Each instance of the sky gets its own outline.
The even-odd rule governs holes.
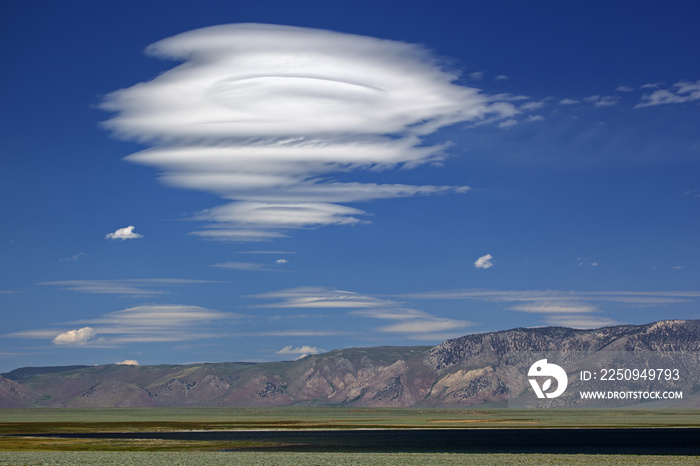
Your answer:
[[[182,364],[200,362],[293,360],[302,356],[346,347],[430,345],[467,334],[523,327],[556,326],[587,328],[700,317],[700,62],[696,58],[699,5],[683,1],[490,2],[286,1],[9,1],[3,3],[1,21],[0,136],[0,372],[26,366],[90,364]]]

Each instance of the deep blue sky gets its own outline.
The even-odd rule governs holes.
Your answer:
[[[0,372],[27,365],[93,364],[135,360],[142,364],[291,359],[313,352],[351,346],[436,344],[451,336],[523,326],[560,325],[582,327],[699,318],[700,154],[700,63],[696,58],[699,7],[691,2],[386,2],[257,2],[69,1],[4,1],[1,14],[0,211],[4,222],[0,234]],[[165,73],[189,58],[164,59],[195,45],[199,32],[143,52],[151,44],[196,29],[241,22],[300,27],[214,28],[202,33],[228,46],[199,45],[188,68],[203,82],[201,96],[180,71]],[[148,148],[154,154],[182,151],[186,162],[125,158]],[[402,144],[394,164],[377,147]],[[297,154],[278,160],[268,151],[280,144]],[[414,168],[410,154],[444,143],[444,148],[419,157]],[[311,145],[324,164],[304,163]],[[223,155],[209,165],[202,156],[221,149]],[[434,94],[445,101],[430,108]],[[166,88],[166,79],[183,87]],[[360,156],[363,166],[348,166]]]

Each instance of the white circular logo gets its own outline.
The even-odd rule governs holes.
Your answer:
[[[563,394],[566,389],[568,381],[566,372],[559,365],[548,363],[546,358],[533,363],[528,372],[528,377],[536,377],[528,379],[534,391],[538,398],[555,398]],[[552,384],[552,378],[557,381],[556,390],[548,392]],[[543,379],[542,385],[539,384],[538,377]]]

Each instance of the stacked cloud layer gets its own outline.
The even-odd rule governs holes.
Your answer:
[[[213,192],[231,202],[196,214],[195,219],[211,222],[208,229],[194,233],[209,239],[262,241],[284,236],[285,229],[361,223],[364,211],[343,203],[452,191],[465,192],[469,187],[435,186],[341,182],[328,177],[332,174],[358,169],[385,170],[399,166],[410,167],[442,158],[445,145],[424,146],[422,138],[444,126],[459,122],[507,119],[519,113],[507,96],[487,96],[476,89],[455,84],[458,76],[423,47],[405,43],[315,29],[255,24],[237,24],[211,27],[184,33],[155,43],[146,50],[150,55],[184,62],[152,80],[108,94],[102,107],[117,114],[104,124],[118,136],[149,144],[151,148],[127,157],[131,161],[160,168],[163,181],[172,186]]]

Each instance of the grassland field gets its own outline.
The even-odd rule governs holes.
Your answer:
[[[254,465],[259,466],[299,466],[312,465],[316,466],[395,465],[407,466],[446,465],[618,465],[624,466],[649,465],[698,465],[698,458],[683,456],[590,455],[459,454],[440,453],[434,454],[408,453],[404,454],[326,453],[232,452],[142,452],[29,451],[31,452],[0,452],[0,465],[7,466],[88,465],[111,466],[175,465],[184,466]]]
[[[644,428],[700,427],[700,409],[687,410],[512,410],[504,409],[482,410],[459,409],[361,408],[318,408],[277,407],[273,408],[117,408],[61,409],[40,408],[0,410],[0,435],[31,433],[174,431],[183,430],[290,429],[337,429],[478,428]]]
[[[513,464],[700,464],[700,457],[682,456],[586,455],[465,454],[443,453],[345,453],[280,452],[284,445],[262,442],[209,440],[56,438],[47,436],[59,434],[121,433],[254,430],[295,431],[305,430],[402,429],[478,429],[523,428],[528,429],[591,428],[700,428],[700,410],[654,411],[630,410],[533,410],[407,409],[295,408],[126,408],[102,409],[0,409],[0,464],[166,464],[333,464]]]

